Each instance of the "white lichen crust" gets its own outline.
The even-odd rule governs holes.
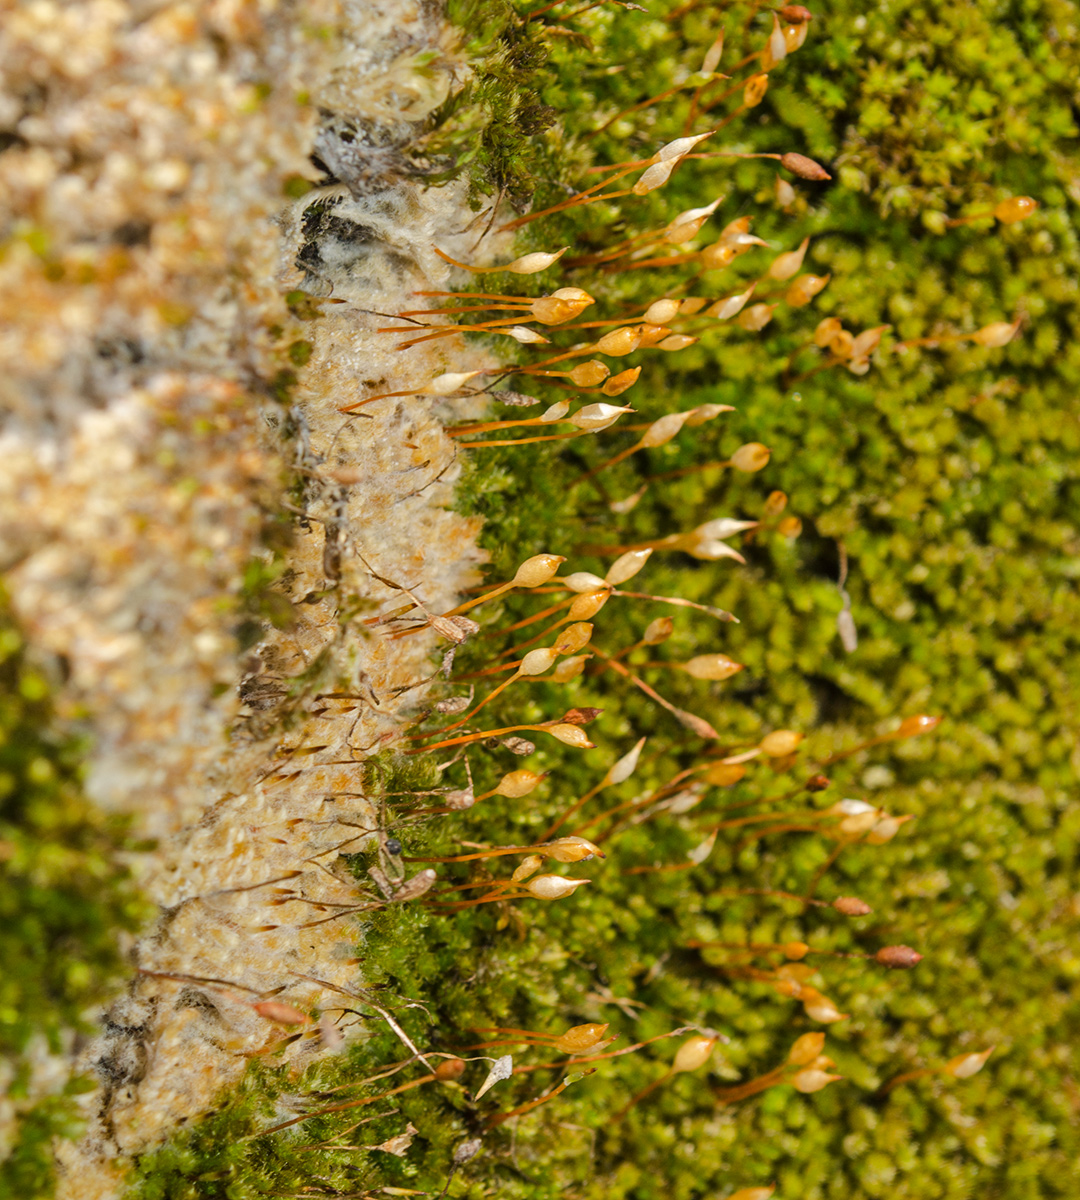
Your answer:
[[[366,900],[339,855],[371,845],[380,814],[365,792],[364,760],[396,741],[439,663],[430,629],[400,638],[366,620],[405,602],[404,585],[433,613],[449,610],[478,578],[477,523],[449,510],[460,465],[431,398],[383,399],[351,417],[338,409],[370,395],[421,386],[441,371],[481,370],[492,362],[454,337],[399,354],[381,315],[419,306],[414,291],[447,286],[447,268],[431,247],[464,257],[477,238],[460,184],[426,190],[407,153],[411,134],[463,73],[440,13],[420,0],[170,3],[30,0],[5,12],[0,34],[0,124],[11,142],[0,158],[6,246],[0,261],[0,566],[13,607],[36,652],[55,667],[61,715],[91,735],[87,788],[97,804],[132,815],[136,831],[159,845],[134,863],[161,918],[130,950],[137,974],[77,1063],[102,1081],[84,1100],[89,1129],[81,1143],[59,1146],[60,1196],[90,1200],[122,1189],[126,1159],[208,1109],[253,1057],[276,1049],[287,1034],[252,1007],[263,996],[334,1016],[335,988],[356,983],[355,917],[339,915]],[[245,612],[244,573],[261,561],[274,570],[284,615],[241,652],[234,633]],[[291,1059],[323,1051],[337,1039],[311,1025],[283,1051]],[[289,200],[288,180],[320,182],[310,153],[338,182]],[[269,548],[264,529],[284,512],[294,521],[286,547]],[[301,289],[322,314],[289,309],[283,295]],[[285,349],[300,342],[309,360],[292,368]],[[479,412],[479,401],[456,401],[455,416]]]

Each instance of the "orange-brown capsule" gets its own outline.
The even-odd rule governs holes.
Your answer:
[[[942,717],[933,715],[914,715],[904,719],[893,736],[897,738],[905,738],[931,731],[941,722]]]
[[[545,776],[526,769],[521,769],[509,773],[503,776],[495,790],[495,794],[511,798],[520,798],[532,792]]]
[[[710,767],[702,776],[703,781],[711,785],[725,787],[732,786],[744,777],[746,773],[746,767],[741,764],[718,763]]]
[[[563,1053],[574,1054],[579,1054],[596,1047],[603,1038],[609,1026],[607,1023],[589,1023],[570,1028],[554,1042],[555,1048]]]
[[[1035,212],[1039,206],[1037,201],[1030,197],[1023,196],[1008,198],[998,203],[993,210],[993,215],[1001,222],[1005,224],[1012,224],[1024,220]]]
[[[466,1062],[460,1058],[449,1058],[443,1060],[436,1068],[434,1073],[437,1081],[444,1082],[454,1082],[461,1078],[466,1068]]]
[[[862,916],[872,913],[872,908],[862,900],[856,897],[837,897],[830,905],[836,910],[847,916]]]
[[[760,105],[768,89],[768,73],[761,73],[753,76],[749,79],[743,91],[743,103],[745,107],[750,108]]]
[[[587,622],[577,622],[566,627],[559,635],[553,647],[559,655],[566,655],[573,654],[585,647],[591,639],[593,631],[593,625]]]
[[[662,643],[672,635],[674,628],[674,623],[671,617],[665,616],[654,619],[645,630],[642,640],[646,645],[657,645]]]
[[[628,369],[613,376],[604,382],[602,386],[602,393],[611,397],[620,395],[635,384],[640,375],[642,368],[640,366]]]
[[[777,758],[785,756],[794,752],[804,738],[803,734],[789,730],[774,730],[763,738],[760,744],[761,752],[771,758]]]
[[[783,491],[775,490],[769,494],[765,501],[764,512],[764,516],[777,516],[785,509],[788,501],[788,496]]]
[[[787,959],[794,961],[798,961],[804,958],[809,951],[809,945],[800,941],[791,941],[784,944],[782,948],[782,952]]]
[[[569,373],[570,380],[576,385],[582,387],[590,387],[598,385],[607,379],[610,374],[610,369],[604,364],[595,360],[590,360],[575,367]]]
[[[557,839],[546,846],[545,851],[547,856],[563,863],[572,863],[589,860],[595,857],[603,859],[607,856],[593,843],[582,837],[575,835],[570,835]]]
[[[610,588],[592,593],[583,594],[577,597],[571,605],[568,614],[573,621],[578,622],[588,621],[604,606],[610,597]]]

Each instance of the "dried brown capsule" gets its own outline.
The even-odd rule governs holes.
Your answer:
[[[826,790],[831,784],[831,780],[823,774],[817,774],[808,778],[804,785],[806,790],[814,793]]]
[[[816,161],[796,152],[787,152],[781,156],[780,163],[798,177],[810,180],[828,180],[832,178]]]
[[[908,946],[902,945],[884,947],[878,950],[874,957],[875,962],[893,969],[910,969],[917,965],[922,960],[923,956]]]
[[[872,913],[872,908],[862,900],[856,897],[839,897],[833,900],[831,907],[847,916],[862,916]]]
[[[466,1062],[460,1058],[450,1058],[442,1061],[434,1072],[437,1080],[441,1082],[449,1082],[459,1080],[466,1068]]]

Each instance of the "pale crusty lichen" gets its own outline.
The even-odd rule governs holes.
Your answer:
[[[61,710],[92,734],[88,787],[97,803],[133,814],[137,829],[160,842],[139,864],[144,889],[163,914],[131,954],[142,971],[79,1062],[102,1082],[84,1101],[90,1130],[79,1145],[60,1147],[60,1194],[84,1200],[116,1193],[129,1157],[201,1111],[281,1034],[251,1008],[252,998],[274,991],[303,1008],[329,1004],[329,993],[306,974],[343,987],[356,970],[342,922],[311,922],[359,896],[337,855],[362,845],[377,821],[361,775],[365,756],[393,742],[432,665],[431,631],[395,640],[363,617],[403,601],[402,583],[433,612],[448,610],[477,578],[476,524],[448,510],[459,465],[430,400],[382,400],[364,417],[343,417],[338,407],[366,395],[419,385],[440,371],[489,366],[482,353],[451,338],[400,356],[376,329],[424,288],[446,286],[447,272],[431,245],[462,256],[475,239],[461,186],[425,190],[408,153],[410,137],[463,71],[438,8],[416,0],[175,3],[99,0],[73,6],[34,0],[6,12],[0,42],[6,85],[0,107],[8,147],[0,159],[5,244],[0,266],[1,446],[0,561],[14,608],[36,646],[64,667]],[[246,564],[273,556],[261,537],[268,516],[291,506],[296,523],[277,586],[293,613],[241,654],[234,639]],[[322,316],[299,322],[282,297],[296,288],[323,299]],[[309,153],[333,175],[328,189],[289,201],[289,178],[319,181]],[[283,348],[302,340],[310,361],[293,376]],[[316,1035],[291,1043],[287,1055],[317,1053],[323,1042]],[[191,984],[161,975],[222,979],[234,987]],[[253,885],[288,876],[288,894]],[[317,701],[325,691],[347,692],[356,699]]]

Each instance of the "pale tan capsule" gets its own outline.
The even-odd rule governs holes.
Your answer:
[[[674,628],[674,623],[671,617],[664,616],[654,619],[647,627],[641,640],[647,645],[660,645],[672,635]]]
[[[759,303],[741,313],[737,319],[737,323],[745,330],[751,332],[757,332],[764,328],[772,319],[776,304]]]
[[[672,1073],[682,1073],[694,1071],[706,1064],[711,1056],[717,1043],[717,1039],[698,1035],[690,1038],[679,1047],[671,1069]]]
[[[716,404],[706,404],[695,407],[686,414],[686,427],[697,427],[725,412],[735,411],[732,406]]]
[[[566,587],[577,593],[591,592],[603,589],[607,586],[602,578],[589,572],[575,572],[562,580]]]
[[[620,356],[631,353],[640,345],[642,337],[641,329],[635,327],[624,327],[605,334],[595,343],[594,350],[612,356]]]
[[[541,423],[552,423],[560,421],[564,418],[569,411],[571,406],[570,401],[566,400],[561,400],[551,405],[539,418]]]
[[[785,757],[795,751],[804,738],[804,734],[789,730],[775,730],[763,738],[760,744],[761,751],[768,757]]]
[[[647,168],[635,183],[631,189],[634,195],[643,195],[664,185],[668,180],[679,159],[676,158],[657,162]]]
[[[554,682],[561,683],[567,683],[581,675],[590,655],[580,655],[567,658],[558,664],[553,671],[551,677]]]
[[[829,282],[831,275],[820,277],[810,274],[797,277],[787,291],[784,298],[791,307],[802,307],[809,303]]]
[[[722,201],[724,197],[720,197],[711,204],[705,207],[688,210],[680,214],[669,223],[664,232],[663,240],[672,245],[680,245],[692,239],[699,231],[701,227]],[[671,318],[661,318],[666,320]]]
[[[542,553],[529,558],[518,567],[513,581],[516,585],[526,587],[534,587],[541,586],[553,577],[557,571],[560,564],[566,561],[565,556]]]
[[[546,847],[546,855],[561,863],[570,863],[588,860],[597,857],[602,859],[607,856],[593,843],[581,837],[575,835],[571,835],[555,840]]]
[[[550,253],[540,252],[531,253],[517,259],[497,269],[501,271],[523,275],[533,274],[546,269],[553,265],[566,252],[569,247],[564,247],[557,252]]]
[[[771,452],[767,447],[760,443],[752,442],[741,446],[732,454],[731,463],[736,469],[747,473],[751,473],[761,470],[768,464]]]
[[[657,343],[657,348],[666,352],[675,352],[687,348],[700,340],[699,337],[681,334],[672,334]]]
[[[777,205],[784,210],[794,204],[797,198],[795,190],[791,184],[778,175],[775,181],[775,198]]]
[[[742,1189],[730,1195],[726,1200],[768,1200],[775,1193],[775,1187],[770,1186],[766,1187],[753,1187]]]
[[[813,343],[820,348],[828,348],[837,335],[843,331],[842,323],[835,317],[827,317],[820,321],[816,327],[813,336]]]
[[[761,59],[762,71],[769,71],[786,57],[788,52],[787,42],[778,18],[774,12],[773,17],[773,27]]]
[[[751,297],[756,287],[756,280],[743,292],[717,301],[707,309],[704,315],[719,320],[727,320],[739,314]]]
[[[703,249],[700,256],[703,269],[708,270],[717,270],[725,267],[731,263],[737,255],[737,251],[732,245],[722,242],[717,242]]]
[[[545,673],[554,663],[559,655],[554,648],[539,648],[529,652],[525,655],[517,672],[519,676],[535,676]]]
[[[971,338],[976,344],[986,347],[996,348],[1008,344],[1019,330],[1021,320],[1014,322],[996,322],[979,329]]]
[[[641,446],[645,448],[654,448],[665,444],[674,438],[679,432],[689,416],[689,412],[667,414],[656,421],[647,429],[641,440]]]
[[[892,327],[887,324],[862,331],[854,340],[851,349],[851,357],[855,359],[863,359],[868,357],[878,346],[884,333]]]
[[[785,281],[796,275],[801,268],[808,248],[810,239],[805,237],[797,250],[780,254],[771,264],[768,271],[769,277],[777,281]]]
[[[852,334],[848,330],[840,329],[828,344],[828,349],[833,356],[842,360],[848,359],[852,357],[855,340]]]
[[[532,301],[530,308],[530,317],[546,325],[558,325],[573,319],[580,310],[572,303],[553,297],[539,297]]]
[[[524,884],[524,888],[534,897],[547,900],[551,900],[563,898],[571,894],[579,887],[591,881],[587,879],[572,879],[554,875],[540,875]]]
[[[647,739],[642,737],[629,752],[614,763],[604,776],[601,786],[605,787],[621,783],[631,776],[636,768],[641,752]]]
[[[500,332],[522,344],[549,344],[549,340],[536,332],[524,326],[515,326],[508,329],[502,330]]]
[[[844,818],[839,825],[839,831],[845,835],[852,836],[868,832],[877,824],[879,817],[878,809],[859,813]]]
[[[543,863],[542,857],[538,855],[533,854],[527,856],[519,865],[511,875],[511,882],[521,882],[533,875],[540,867]]]
[[[568,423],[588,432],[595,432],[605,429],[611,425],[622,415],[634,409],[628,407],[616,406],[601,402],[597,402],[583,407],[566,419]]]
[[[647,323],[663,325],[675,317],[680,310],[681,300],[665,298],[653,302],[646,311],[644,319]]]
[[[577,748],[586,749],[594,748],[594,745],[579,726],[566,723],[561,723],[546,727],[546,731],[563,743]]]
[[[958,1056],[952,1059],[942,1068],[942,1072],[955,1078],[964,1079],[969,1078],[980,1071],[996,1047],[992,1046],[986,1050],[978,1053],[971,1053]]]
[[[701,66],[701,74],[708,75],[714,73],[719,65],[722,56],[724,44],[724,32],[722,29],[706,53]]]
[[[425,386],[417,389],[415,394],[420,394],[440,396],[448,396],[460,390],[464,384],[482,372],[473,371],[460,373],[448,373],[438,376]]]
[[[629,580],[639,573],[653,553],[651,549],[629,551],[618,557],[606,573],[604,582],[613,588]]]
[[[703,134],[680,138],[666,144],[659,150],[656,157],[661,162],[678,159],[691,151],[701,141],[711,136],[715,130],[711,130]]]
[[[827,1073],[817,1068],[807,1068],[795,1075],[791,1081],[796,1090],[807,1095],[821,1090],[831,1082],[839,1080],[843,1076]]]
[[[545,776],[526,769],[520,769],[505,774],[495,789],[495,794],[511,798],[520,798],[532,792]]]
[[[708,299],[700,297],[692,297],[683,300],[680,305],[680,314],[688,316],[694,315],[708,304]]]
[[[575,385],[585,387],[595,386],[606,380],[610,374],[610,369],[603,363],[596,360],[591,360],[574,367],[569,373],[569,377]]]
[[[682,665],[682,669],[688,674],[697,679],[715,681],[722,681],[730,678],[744,668],[744,664],[737,663],[721,653],[715,653],[696,656]]]
[[[812,1062],[821,1054],[825,1041],[825,1034],[818,1031],[802,1035],[794,1042],[788,1055],[787,1062],[792,1065],[803,1066]]]

